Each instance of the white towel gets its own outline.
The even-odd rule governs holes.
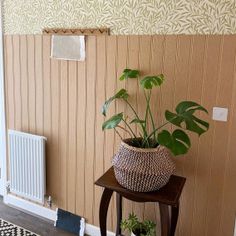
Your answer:
[[[85,40],[84,36],[63,35],[53,35],[52,38],[51,53],[51,57],[53,58],[65,60],[71,60],[84,61],[85,59]]]

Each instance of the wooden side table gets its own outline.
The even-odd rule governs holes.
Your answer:
[[[128,190],[124,188],[119,184],[115,178],[113,166],[108,171],[95,182],[95,184],[104,188],[100,204],[99,215],[100,228],[101,236],[107,236],[107,228],[106,224],[107,218],[107,213],[109,205],[113,192],[116,192],[117,221],[116,235],[121,235],[121,231],[120,224],[122,217],[122,197],[126,198],[133,201],[140,202],[157,202],[159,203],[161,223],[161,236],[174,236],[178,218],[179,212],[179,199],[186,180],[185,178],[178,176],[172,175],[168,184],[159,190],[154,192],[142,193],[135,192]],[[171,208],[171,214],[170,216],[169,207]]]

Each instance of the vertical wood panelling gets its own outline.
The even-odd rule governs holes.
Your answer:
[[[59,143],[59,134],[60,128],[59,130],[60,112],[60,108],[59,104],[60,100],[60,64],[58,60],[52,59],[51,62],[51,67],[50,69],[52,73],[51,74],[51,101],[52,106],[51,110],[52,118],[52,127],[51,140],[51,144],[50,155],[54,157],[51,160],[52,164],[50,164],[56,167],[51,171],[51,176],[53,184],[51,190],[52,196],[53,196],[56,203],[58,202],[59,198],[59,193],[56,191],[59,189],[60,183],[61,182],[57,181],[60,177],[59,170],[58,172],[60,166]]]
[[[235,217],[236,201],[235,203],[236,195],[236,191],[232,192],[231,190],[233,189],[235,185],[236,173],[235,169],[236,163],[235,153],[236,127],[236,103],[235,105],[236,97],[236,57],[235,55],[234,62],[234,83],[232,88],[233,90],[232,98],[231,103],[231,110],[230,123],[229,138],[227,148],[227,152],[226,169],[224,175],[224,181],[223,198],[221,208],[222,206],[222,211],[220,225],[220,235],[225,235],[229,234],[233,235],[234,230],[232,229],[235,223],[234,219]],[[234,43],[235,45],[235,40]]]
[[[21,85],[22,105],[22,115],[23,113],[22,122],[22,131],[27,132],[29,131],[29,94],[28,71],[28,53],[27,40],[27,36],[25,35],[20,37],[20,55],[21,75]],[[43,72],[42,67],[40,68],[41,72],[42,74]],[[41,95],[42,99],[44,97],[42,93]],[[43,107],[43,105],[41,108],[41,112]],[[40,87],[37,88],[40,89]],[[41,114],[43,114],[42,111]],[[42,121],[43,123],[43,118]]]
[[[141,37],[140,44],[140,53],[139,58],[140,62],[139,63],[140,69],[144,74],[149,73],[151,72],[152,46],[152,37],[150,36],[144,36],[146,37]],[[155,207],[154,203],[145,203],[144,206],[144,218],[147,219],[147,218],[154,221],[155,222],[156,221],[155,217],[156,217],[155,211]],[[140,96],[139,94],[140,99],[138,104],[140,108],[141,113],[145,114],[144,108],[146,103],[145,98],[142,91],[140,91]]]
[[[96,131],[95,142],[96,151],[94,168],[94,175],[95,179],[97,179],[101,176],[104,171],[104,135],[105,135],[101,128],[100,124],[104,122],[104,118],[101,114],[101,107],[105,99],[105,88],[104,83],[105,85],[106,71],[106,37],[102,36],[103,37],[97,37],[97,42],[96,49],[97,47],[96,58],[96,112],[96,116],[95,127]],[[95,185],[94,194],[94,212],[93,216],[94,224],[98,225],[99,223],[98,217],[99,213],[99,202],[101,197],[102,191],[102,189],[96,186]]]
[[[188,180],[185,190],[188,194],[188,198],[185,202],[186,207],[185,210],[189,209],[188,210],[188,218],[185,213],[186,219],[182,222],[189,222],[185,226],[184,235],[191,235],[193,218],[194,218],[194,204],[196,195],[196,175],[197,165],[199,154],[199,138],[194,134],[190,134],[192,145],[190,152],[189,150],[188,158],[184,159],[185,166],[183,174],[188,176]],[[193,42],[192,47],[193,53],[191,62],[189,70],[189,75],[187,99],[190,100],[196,101],[197,103],[201,103],[202,90],[203,78],[203,73],[205,42],[205,36],[195,36]]]
[[[43,135],[43,125],[44,121],[43,110],[43,103],[44,99],[43,92],[44,87],[43,84],[43,47],[42,36],[40,35],[36,35],[35,38],[35,87],[37,91],[35,96],[36,98],[36,130],[39,135]]]
[[[188,76],[190,72],[189,66],[190,54],[191,41],[191,37],[183,36],[178,36],[177,39],[176,51],[175,60],[175,66],[174,70],[175,76],[174,85],[175,89],[174,96],[174,104],[176,104],[183,100],[187,100],[187,94],[182,92],[183,91],[187,91],[188,89]],[[175,160],[176,165],[178,174],[183,175],[183,164],[184,158],[182,157],[176,157]],[[180,230],[182,222],[182,218],[180,217],[178,226],[177,231],[181,236],[180,231]],[[179,210],[182,211],[182,208]],[[187,64],[187,68],[186,70],[186,66]],[[184,201],[185,199],[181,200]]]
[[[210,171],[212,163],[213,138],[212,140],[214,126],[212,122],[211,128],[205,135],[200,138],[199,148],[198,165],[197,177],[196,186],[196,191],[198,194],[198,198],[195,199],[194,216],[203,215],[203,217],[195,217],[192,227],[192,231],[195,232],[195,235],[205,235],[206,219],[206,211],[208,203],[208,189],[209,187]],[[211,115],[211,110],[215,103],[218,69],[219,68],[220,52],[221,39],[218,35],[218,37],[207,37],[205,52],[205,56],[204,65],[205,69],[203,75],[204,79],[202,99],[202,103],[206,105],[204,106],[209,110]],[[186,202],[189,200],[185,197],[184,201]],[[183,212],[182,215],[187,214]],[[213,57],[216,60],[212,60]]]
[[[60,109],[60,129],[59,144],[60,166],[60,184],[59,193],[60,195],[59,204],[63,209],[67,209],[68,205],[67,204],[67,178],[68,180],[67,173],[68,173],[67,169],[68,163],[67,164],[68,152],[68,146],[69,142],[68,137],[69,137],[68,128],[68,102],[69,104],[68,95],[69,88],[68,83],[68,61],[61,61],[60,76]]]
[[[8,97],[8,78],[9,80],[8,74],[8,70],[7,61],[8,63],[7,57],[7,53],[8,55],[6,44],[7,46],[7,39],[6,36],[3,40],[3,45],[5,45],[4,50],[4,61],[5,63],[4,68],[5,88],[4,87],[5,91],[5,111],[6,115],[4,116],[8,117],[9,112]],[[6,119],[6,126],[8,127],[9,123],[8,125],[8,119]]]
[[[159,39],[155,44],[155,50],[161,55],[157,57],[161,60],[157,65],[159,66],[154,70],[160,69],[158,70],[161,72],[155,71],[157,73],[163,73],[165,77],[165,80],[163,84],[160,89],[160,94],[158,98],[160,99],[159,109],[157,108],[158,112],[156,115],[156,119],[158,119],[158,124],[163,124],[165,120],[163,115],[166,109],[172,110],[174,101],[175,93],[175,86],[174,88],[176,77],[176,62],[178,53],[177,46],[178,39],[177,36],[172,36],[168,37],[164,36],[163,38],[159,38]],[[171,129],[171,125],[168,125],[169,129]],[[159,218],[159,214],[157,218],[158,220]]]
[[[223,123],[219,122],[215,124],[215,132],[213,138],[214,147],[213,152],[213,157],[214,157],[211,168],[210,182],[210,186],[208,194],[208,202],[212,203],[207,205],[207,228],[206,232],[207,234],[211,233],[213,235],[218,233],[220,229],[220,220],[221,212],[223,209],[222,202],[224,182],[224,175],[226,166],[227,154],[227,150],[229,138],[229,135],[225,136],[220,139],[220,136],[225,133],[229,133],[229,122]],[[236,47],[234,38],[225,36],[223,39],[222,46],[221,63],[219,67],[218,81],[217,88],[216,105],[222,107],[230,107],[231,103],[232,93],[227,95],[228,91],[232,91],[235,70],[234,66],[235,56],[235,51]],[[215,182],[219,183],[215,186],[213,185]],[[227,82],[223,80],[227,78]]]
[[[175,74],[175,82],[174,80],[175,87],[174,100],[174,104],[176,104],[183,100],[187,100],[187,94],[182,92],[183,91],[187,91],[188,89],[188,74],[190,73],[188,65],[189,65],[190,56],[191,38],[190,36],[178,36],[177,41],[176,53]],[[183,166],[182,162],[183,158],[178,157],[174,159],[177,166],[177,170],[179,174],[183,174],[183,170],[182,166]],[[187,69],[186,67],[187,64]]]
[[[150,49],[151,41],[151,36],[143,36],[145,37],[140,37],[139,42],[139,69],[142,73],[141,74],[142,77],[142,74],[146,74],[149,73],[150,69],[150,65],[151,47]],[[138,110],[140,114],[145,114],[145,105],[146,103],[142,88],[139,85],[138,107]]]
[[[77,168],[76,195],[76,212],[80,215],[84,215],[85,209],[85,177],[85,147],[86,139],[85,141],[86,133],[86,94],[86,64],[84,63],[79,63],[77,64],[78,68],[78,78],[77,78],[79,82],[77,84],[78,90],[77,119]]]
[[[118,36],[117,39],[117,50],[116,73],[117,77],[116,84],[116,91],[118,91],[123,88],[127,89],[128,85],[128,81],[119,81],[119,77],[122,73],[125,67],[126,68],[127,68],[128,58],[128,37],[126,36]],[[124,198],[123,203],[123,214],[124,218],[127,218],[129,213],[132,212],[132,205],[130,201]],[[126,115],[130,117],[131,113],[130,110],[124,102],[118,102],[116,105],[116,113],[120,112],[125,111]],[[116,134],[115,139],[115,144],[114,151],[116,151],[118,146],[119,146],[120,140],[120,136],[119,138]],[[119,132],[123,138],[127,138],[127,133],[122,130],[119,129]],[[124,127],[126,126],[123,123]]]
[[[35,48],[34,35],[28,35],[27,38],[27,45],[28,45],[27,49],[28,55],[27,54],[28,60],[28,83],[29,89],[28,87],[29,95],[29,132],[31,132],[35,130],[36,128],[36,101],[37,93],[35,81]]]
[[[105,90],[106,99],[114,95],[115,91],[117,90],[116,85],[116,78],[117,74],[116,73],[117,69],[116,65],[117,55],[117,37],[115,36],[110,36],[112,37],[107,37],[107,48],[106,53],[107,51],[106,68],[106,84],[105,82],[106,92]],[[105,145],[104,150],[105,156],[104,169],[107,170],[111,165],[111,160],[114,153],[114,149],[115,135],[113,130],[109,130],[109,131],[105,133]],[[114,202],[111,203],[109,207],[108,212],[108,228],[112,230],[113,223],[112,219],[113,213],[115,216],[114,206]],[[107,115],[109,117],[113,114],[115,113],[115,105],[111,104],[109,111]]]
[[[77,145],[77,139],[76,135],[77,129],[77,63],[74,61],[70,61],[68,67],[69,79],[68,83],[69,85],[68,102],[69,100],[68,109],[68,115],[69,113],[68,120],[68,141],[69,139],[68,145],[67,168],[67,184],[68,188],[67,189],[67,200],[68,210],[71,212],[75,213],[76,207],[76,198],[75,200],[76,192],[76,167]]]
[[[85,127],[86,123],[86,64],[84,63],[79,63],[77,64],[78,68],[78,78],[77,78],[79,82],[77,84],[78,90],[77,119],[77,171],[76,192],[76,212],[81,215],[84,215],[85,209],[84,202],[85,204],[85,148],[85,143],[86,131]]]
[[[176,62],[177,42],[177,36],[172,36],[168,37],[165,37],[164,47],[163,60],[163,74],[165,75],[166,79],[164,84],[162,87],[162,98],[161,109],[162,115],[166,109],[172,110],[173,106],[174,96],[174,89],[175,79],[176,71],[175,73]],[[163,118],[162,121],[163,123]]]
[[[159,74],[163,73],[163,67],[164,69],[163,62],[164,52],[164,48],[163,46],[165,42],[165,37],[163,36],[154,36],[156,37],[152,37],[151,57],[150,68],[151,66],[151,73],[154,74]],[[152,95],[152,104],[151,108],[154,114],[156,124],[159,125],[161,124],[161,118],[162,120],[160,109],[160,105],[162,100],[161,91],[161,87],[159,88],[155,88]]]
[[[43,37],[43,75],[44,95],[43,93],[44,99],[43,109],[44,119],[43,135],[47,137],[47,141],[46,154],[47,155],[46,172],[47,176],[50,176],[51,170],[50,172],[51,167],[53,170],[53,155],[51,155],[51,148],[47,148],[52,146],[51,145],[51,126],[52,122],[51,113],[52,109],[51,104],[51,70],[50,66],[51,62],[50,57],[50,43],[51,41],[49,36],[45,36],[47,37]],[[53,183],[53,179],[51,178],[47,178],[47,190],[52,188]],[[28,46],[27,44],[27,48],[28,50]],[[33,121],[29,121],[29,123],[31,122]],[[30,78],[27,79],[30,80]]]
[[[236,83],[236,36],[120,36],[98,37],[92,36],[86,38],[86,62],[80,62],[50,59],[50,36],[33,35],[12,36],[5,36],[5,65],[7,122],[8,128],[16,129],[47,136],[47,193],[52,196],[55,205],[86,217],[89,223],[98,225],[98,215],[99,205],[102,189],[94,186],[94,181],[106,170],[111,166],[111,159],[119,144],[120,140],[111,129],[105,133],[100,129],[104,118],[100,113],[103,102],[121,88],[127,88],[132,97],[130,102],[138,109],[139,113],[144,111],[145,100],[139,88],[137,80],[123,81],[117,81],[121,73],[125,67],[140,69],[144,73],[155,74],[164,73],[166,79],[161,89],[155,89],[151,109],[159,109],[155,114],[155,120],[159,125],[164,119],[164,109],[173,109],[178,102],[186,99],[198,102],[205,106],[209,111],[210,116],[202,115],[210,121],[210,131],[200,138],[192,134],[192,147],[189,153],[185,156],[174,158],[177,168],[176,173],[188,177],[181,201],[180,216],[176,235],[183,236],[196,236],[203,235],[232,236],[236,206],[235,202],[236,194],[235,186],[236,170],[235,155]],[[127,216],[129,212],[134,211],[141,218],[147,218],[160,221],[158,207],[154,204],[138,204],[125,201],[124,206],[124,215]],[[213,106],[229,107],[229,121],[225,123],[211,120]],[[108,214],[108,229],[114,230],[116,221],[114,196]],[[124,109],[131,118],[133,116],[126,105],[119,101],[117,105],[111,104],[107,117]],[[121,132],[124,137],[128,135]]]
[[[96,37],[93,35],[87,43],[87,52],[86,83],[87,94],[86,99],[87,103],[86,104],[86,148],[85,171],[86,169],[85,175],[89,177],[86,178],[85,193],[85,217],[91,220],[93,224],[94,200],[94,185],[93,187],[94,181],[94,161],[96,154],[95,140],[96,136],[95,131],[96,104],[96,97],[95,93],[96,89],[96,56],[97,52],[96,41]]]
[[[127,68],[128,58],[128,52],[127,48],[128,44],[128,37],[121,36],[117,36],[116,46],[117,46],[116,68],[116,78],[117,76],[116,83],[116,91],[118,91],[123,88],[127,89],[127,82],[126,80],[122,81],[119,81],[119,77],[122,73],[125,67],[126,68]],[[124,111],[125,111],[129,112],[127,108],[127,104],[126,104],[122,102],[117,102],[119,103],[115,104],[115,108],[117,113]],[[119,130],[119,132],[123,138],[127,137],[127,133],[125,131],[121,130]],[[118,141],[119,143],[119,137],[116,136],[116,142]],[[130,113],[127,114],[130,115]]]
[[[150,69],[150,73],[154,75],[157,74],[161,74],[163,70],[163,60],[162,60],[164,53],[163,42],[164,44],[164,36],[158,36],[156,37],[152,37],[151,42]],[[151,109],[153,113],[154,119],[154,123],[157,125],[161,125],[161,120],[160,105],[162,100],[160,99],[162,98],[161,93],[161,89],[162,88],[158,87],[153,89],[152,96],[151,105]],[[152,204],[154,205],[153,209],[155,210],[155,222],[157,222],[156,230],[157,234],[160,234],[161,229],[160,224],[160,215],[159,208],[158,204]]]
[[[15,106],[14,97],[15,99],[14,90],[14,85],[13,68],[13,53],[12,40],[12,36],[6,36],[5,39],[5,47],[6,49],[4,51],[6,55],[5,58],[6,58],[5,65],[6,63],[5,70],[6,76],[5,80],[7,80],[6,95],[7,95],[6,99],[7,111],[8,111],[7,118],[7,122],[8,128],[13,129],[15,128]]]
[[[139,38],[135,36],[129,36],[128,39],[128,49],[129,47],[128,54],[128,68],[138,69],[139,67],[138,59],[139,55]],[[133,104],[134,107],[137,111],[138,105],[137,101],[138,95],[136,95],[136,91],[138,90],[139,83],[138,80],[132,79],[134,80],[131,80],[127,81],[127,90],[128,90],[130,95],[131,95],[130,99],[130,103]],[[137,215],[141,220],[143,218],[143,214],[144,204],[142,203],[133,203],[133,205],[132,209]],[[132,113],[130,113],[131,117],[134,118],[134,114]],[[137,125],[136,127],[136,134],[138,134]]]
[[[11,38],[14,40],[12,41],[13,47],[13,68],[14,86],[14,99],[15,97],[14,103],[18,105],[15,105],[15,129],[17,130],[21,130],[22,118],[22,112],[21,105],[22,107],[21,96],[21,86],[20,65],[20,37],[18,36]]]

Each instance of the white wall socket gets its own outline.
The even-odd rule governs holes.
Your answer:
[[[226,122],[228,117],[228,108],[217,107],[213,107],[213,112],[212,119],[218,121],[222,121]]]

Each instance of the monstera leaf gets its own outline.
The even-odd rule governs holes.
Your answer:
[[[125,69],[123,72],[123,73],[119,79],[122,80],[127,80],[129,78],[137,78],[139,75],[139,71],[137,70]]]
[[[162,74],[155,76],[147,76],[143,78],[140,82],[141,86],[146,89],[151,89],[155,86],[159,86],[163,83],[164,79],[164,75]]]
[[[158,134],[158,143],[166,147],[176,156],[178,155],[187,153],[187,152],[191,145],[190,140],[188,136],[184,131],[177,129],[172,134],[166,130],[164,130]]]
[[[102,108],[102,113],[105,117],[107,112],[107,111],[110,104],[113,100],[118,99],[122,99],[120,98],[127,99],[129,96],[127,92],[127,90],[123,89],[122,89],[118,91],[115,95],[111,97],[106,101],[105,102]]]
[[[197,111],[202,111],[206,113],[208,113],[206,109],[200,105],[194,102],[190,101],[184,101],[180,103],[179,103],[176,108],[176,113],[173,113],[167,110],[165,113],[165,117],[168,121],[177,126],[188,130],[196,133],[200,136],[203,133],[207,131],[209,127],[209,123],[206,122],[193,115]]]
[[[108,129],[112,129],[114,128],[122,121],[123,117],[123,113],[118,113],[120,114],[117,114],[113,116],[109,119],[103,123],[102,128],[102,130]]]

